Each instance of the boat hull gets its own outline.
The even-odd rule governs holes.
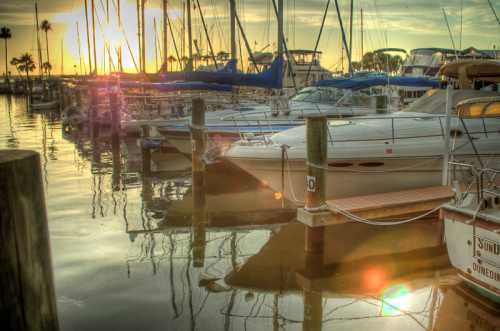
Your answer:
[[[409,189],[440,185],[442,180],[442,160],[440,156],[431,157],[389,158],[339,160],[331,159],[327,161],[329,165],[326,170],[326,199],[339,198],[354,196],[405,190]],[[265,185],[278,192],[282,192],[285,198],[300,206],[304,203],[306,188],[307,167],[304,159],[282,161],[281,159],[238,158],[233,156],[229,158],[229,161],[251,174]],[[500,165],[500,157],[498,157],[491,164]]]
[[[500,217],[498,223],[485,220],[480,214],[476,214],[476,220],[472,222],[474,211],[463,208],[454,208],[450,206],[445,206],[442,211],[442,215],[445,225],[445,233],[447,249],[451,263],[459,272],[459,276],[475,289],[481,294],[496,302],[500,303]]]

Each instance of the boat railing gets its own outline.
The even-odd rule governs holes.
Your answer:
[[[473,184],[475,183],[476,189],[475,193],[477,198],[477,202],[480,203],[484,200],[484,194],[488,193],[494,196],[498,196],[499,195],[498,191],[492,191],[485,188],[485,175],[490,175],[487,179],[490,184],[495,182],[496,176],[500,173],[500,169],[496,169],[483,166],[478,166],[472,163],[459,162],[455,161],[451,161],[447,163],[452,167],[454,175],[456,172],[456,168],[468,168],[471,172],[474,179]],[[465,193],[470,193],[469,191],[470,187]],[[454,189],[458,192],[460,189]]]

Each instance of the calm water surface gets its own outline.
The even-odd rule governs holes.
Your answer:
[[[62,330],[331,330],[494,330],[499,327],[498,315],[458,281],[448,262],[446,252],[440,245],[439,223],[429,222],[381,229],[359,224],[347,224],[326,230],[325,254],[321,257],[304,254],[304,227],[294,221],[293,212],[284,209],[274,193],[244,174],[225,165],[210,167],[206,174],[207,187],[204,196],[205,205],[196,204],[195,214],[188,158],[170,153],[154,154],[154,168],[162,173],[150,179],[141,176],[141,156],[135,140],[129,139],[113,144],[105,130],[96,140],[83,133],[63,133],[58,115],[27,113],[24,99],[0,96],[0,148],[32,149],[40,153],[46,194],[59,318]]]

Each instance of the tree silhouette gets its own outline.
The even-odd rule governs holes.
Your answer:
[[[8,39],[12,38],[12,36],[9,28],[8,28],[4,26],[0,29],[0,38],[3,39],[4,39],[5,51],[5,74],[7,82],[9,82],[8,75],[9,74],[8,67],[8,42],[7,44]]]
[[[50,63],[49,50],[48,35],[48,31],[52,30],[52,27],[48,20],[43,20],[40,27],[45,33],[46,49],[47,58],[47,62],[45,63]],[[50,75],[52,66],[48,71],[49,77]]]
[[[15,66],[19,72],[24,72],[26,75],[26,80],[27,84],[30,94],[32,93],[32,88],[29,73],[34,71],[36,67],[31,54],[27,53],[23,53],[20,57],[16,58],[13,58],[10,63],[10,64]]]

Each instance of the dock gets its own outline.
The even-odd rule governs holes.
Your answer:
[[[382,219],[392,218],[417,213],[424,213],[432,210],[447,202],[452,198],[454,194],[450,186],[433,186],[401,191],[358,196],[325,201],[325,206],[324,210],[311,212],[304,208],[297,209],[297,219],[302,223],[310,227],[320,227],[346,223],[352,221],[340,211],[353,214],[361,218],[376,221]]]

